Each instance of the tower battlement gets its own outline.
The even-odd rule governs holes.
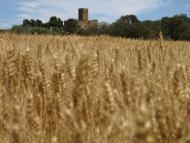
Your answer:
[[[89,20],[89,16],[88,15],[89,13],[88,8],[79,8],[78,11],[78,20],[79,24],[81,27],[82,28],[87,29],[85,28],[92,27],[97,27],[98,25],[98,20]]]
[[[79,21],[88,21],[88,9],[86,8],[79,8],[79,14],[78,12],[79,16]]]

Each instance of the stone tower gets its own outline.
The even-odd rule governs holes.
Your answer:
[[[88,17],[88,9],[86,8],[79,8],[78,16],[78,20],[81,27],[86,29],[88,26],[88,20],[89,22]]]

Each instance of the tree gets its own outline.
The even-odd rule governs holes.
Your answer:
[[[147,38],[150,32],[143,23],[139,20],[138,19],[135,15],[125,15],[127,16],[122,16],[122,17],[112,24],[111,29],[112,32],[111,32],[113,36],[118,36],[132,38]]]
[[[50,29],[63,29],[63,21],[59,18],[55,17],[57,16],[52,16],[47,24],[47,27]]]
[[[31,21],[31,27],[36,27],[36,21],[33,19],[29,20]]]
[[[138,16],[132,15],[128,15],[124,16],[121,16],[119,20],[118,21],[124,24],[131,25],[138,23],[140,23],[140,22],[137,17]]]
[[[36,27],[44,27],[44,24],[41,20],[37,19],[36,22],[35,26],[36,24]]]
[[[23,27],[27,28],[32,26],[32,24],[30,20],[26,19],[24,19],[23,22]]]
[[[105,22],[101,22],[101,24],[100,22],[98,26],[99,34],[110,34],[111,32],[111,25]]]
[[[11,32],[12,31],[18,34],[27,34],[28,32],[26,28],[21,25],[15,25],[11,28]]]
[[[76,33],[77,31],[80,27],[78,21],[75,19],[69,19],[65,21],[64,24],[64,30],[70,33]]]
[[[36,27],[44,27],[44,25],[42,21],[38,19],[37,20],[31,19],[32,20],[24,19],[23,22],[23,27],[27,28]]]
[[[179,36],[179,40],[190,40],[190,28],[186,29],[186,31],[182,32]]]
[[[35,27],[31,28],[29,32],[32,34],[50,34],[49,30],[47,28],[43,27]]]
[[[184,23],[178,26],[177,30],[176,28],[176,33],[178,36],[178,40],[190,40],[190,23],[186,23],[188,22]]]
[[[159,37],[159,33],[161,29],[161,21],[160,20],[152,21],[150,20],[146,20],[141,23],[148,29],[149,33],[148,35],[150,35],[147,37],[152,38],[158,38]]]
[[[126,36],[125,32],[127,27],[127,25],[119,20],[118,20],[112,24],[110,28],[111,30],[110,29],[111,33],[110,31],[111,35],[115,36],[119,36],[124,37]]]
[[[99,29],[96,27],[89,27],[86,29],[81,28],[77,30],[77,34],[85,36],[95,35],[99,35],[100,33],[99,34]]]
[[[141,21],[134,15],[130,15],[122,16],[117,20],[111,24],[103,22],[98,24],[98,28],[92,27],[85,29],[80,28],[78,21],[75,19],[69,19],[65,21],[64,25],[63,27],[63,22],[61,19],[54,16],[51,17],[48,23],[44,24],[41,20],[37,19],[38,20],[30,19],[32,20],[25,19],[23,20],[23,24],[21,25],[12,27],[12,31],[16,32],[17,33],[36,33],[43,34],[41,33],[54,34],[58,34],[62,35],[67,34],[73,33],[71,34],[87,35],[91,35],[108,34],[112,36],[117,36],[131,38],[140,38],[147,39],[158,38],[159,34],[158,36],[160,30],[162,31],[165,39],[180,40],[190,40],[190,19],[187,15],[183,14],[179,14],[181,15],[176,15],[172,17],[164,17],[160,20],[153,21],[149,20]]]
[[[186,23],[190,23],[190,18],[189,18],[185,15],[177,15],[173,17],[166,17],[162,18],[161,22],[162,30],[164,33],[165,37],[167,37],[171,39],[178,40],[180,34],[179,33],[177,30],[180,25]]]
[[[126,36],[126,37],[135,38],[141,38],[145,39],[152,38],[151,32],[153,31],[150,30],[145,26],[141,23],[137,23],[132,25],[131,25],[127,27],[125,32]]]

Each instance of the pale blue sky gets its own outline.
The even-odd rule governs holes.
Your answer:
[[[190,0],[1,0],[0,11],[0,28],[8,28],[15,24],[20,24],[24,18],[33,19],[40,19],[46,22],[50,16],[57,16],[65,20],[71,17],[77,19],[78,13],[77,9],[81,7],[88,7],[90,14],[89,14],[91,19],[97,19],[103,21],[112,22],[118,18],[122,15],[133,14],[137,15],[141,20],[147,19],[151,19],[153,20],[158,19],[164,16],[172,16],[178,14],[184,13],[190,16]]]

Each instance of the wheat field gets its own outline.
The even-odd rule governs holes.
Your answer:
[[[32,36],[9,34],[0,34],[0,143],[190,143],[190,42],[183,42],[165,41],[161,38],[157,40],[148,41],[106,37],[107,36],[94,37],[62,36]]]

